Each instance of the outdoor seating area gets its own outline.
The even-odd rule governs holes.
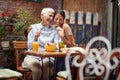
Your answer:
[[[76,75],[77,79],[78,80],[83,80],[83,79],[87,80],[91,78],[95,80],[96,79],[102,80],[101,79],[105,80],[110,79],[109,75],[111,70],[115,70],[116,75],[116,79],[117,77],[118,79],[119,80],[120,76],[119,78],[119,68],[118,70],[119,63],[119,59],[118,59],[120,56],[120,49],[118,48],[112,50],[111,48],[111,44],[110,43],[106,38],[102,37],[96,37],[92,39],[91,40],[87,45],[85,48],[77,47],[73,48],[69,48],[69,50],[67,47],[67,51],[61,52],[52,52],[40,51],[36,52],[36,51],[23,50],[22,54],[26,55],[29,54],[27,55],[32,55],[39,56],[43,58],[48,57],[52,57],[56,58],[57,57],[61,57],[65,56],[66,60],[66,71],[61,71],[57,73],[57,77],[54,76],[54,80],[56,79],[57,80],[72,80],[71,73],[72,75],[69,61],[70,56],[74,56],[73,60],[72,65],[76,66],[78,71],[77,72],[78,75]],[[107,46],[107,48],[100,48],[102,49],[94,48],[90,48],[91,45],[95,42],[97,41],[103,41]],[[25,43],[26,42],[14,41],[14,44],[15,48],[19,50],[21,46],[25,45]],[[114,61],[115,64],[110,64],[111,61]],[[87,71],[84,74],[84,69],[85,67]],[[89,76],[94,74],[96,74],[96,76],[93,76],[91,77]],[[86,65],[86,64],[88,64],[87,68]],[[104,77],[102,76],[104,73]],[[24,75],[25,77],[28,75]],[[104,72],[106,71],[107,73]],[[23,42],[24,44],[22,44]],[[104,58],[105,57],[107,58]],[[97,61],[99,62],[96,62]],[[93,70],[90,70],[91,69]],[[85,75],[86,74],[88,75]]]
[[[120,0],[1,0],[0,3],[0,80],[120,80],[120,23],[119,25],[120,19]]]

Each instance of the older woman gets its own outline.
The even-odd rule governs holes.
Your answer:
[[[57,40],[58,42],[58,37],[54,37],[58,35],[56,30],[54,26],[52,25],[51,25],[53,21],[54,11],[52,8],[43,8],[41,12],[41,22],[36,24],[31,25],[30,29],[29,27],[28,40],[28,49],[31,50],[32,50],[32,42],[36,41],[39,42],[40,46],[39,44],[39,50],[44,50],[44,46],[46,42],[57,43],[58,43]],[[44,68],[43,69],[43,74],[42,72],[42,63],[41,58],[37,56],[27,55],[26,56],[23,62],[22,67],[30,69],[32,72],[32,76],[33,80],[46,80],[50,80],[49,77],[49,68],[50,70],[54,68],[53,67],[52,65],[50,68],[49,63],[53,64],[53,63],[51,60],[50,62],[48,58],[44,58],[43,60],[43,64]],[[43,75],[43,78],[41,79],[41,76]]]

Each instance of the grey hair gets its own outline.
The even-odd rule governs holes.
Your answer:
[[[43,8],[41,12],[41,14],[45,14],[49,12],[53,12],[54,13],[55,12],[53,8]]]

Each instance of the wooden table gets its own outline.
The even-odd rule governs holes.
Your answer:
[[[40,51],[36,52],[38,51],[34,51],[30,50],[32,51],[24,51],[23,53],[26,55],[32,55],[42,57],[65,57],[66,55],[66,53],[60,52],[52,52]]]
[[[50,61],[50,56],[51,57],[55,57],[53,58],[61,57],[65,57],[66,55],[66,53],[60,52],[52,52],[40,51],[36,51],[29,50],[22,52],[26,55],[30,55],[37,56],[41,57],[41,59],[46,58],[44,57],[48,57]],[[54,80],[56,77],[56,65],[55,67],[56,63],[54,60],[54,72],[53,70],[54,74],[53,77],[54,75]],[[42,71],[43,71],[43,67],[45,66],[42,65]],[[43,59],[42,62],[43,65]],[[49,74],[50,74],[50,73],[49,72]]]
[[[65,57],[67,53],[63,52],[52,52],[40,51],[36,51],[29,50],[22,52],[26,55],[29,55],[38,56],[42,58],[49,57],[47,58],[52,57],[56,58],[61,57]],[[77,52],[72,54],[74,57],[74,55],[78,55],[79,53],[78,54]],[[55,72],[54,71],[54,73],[55,73]]]

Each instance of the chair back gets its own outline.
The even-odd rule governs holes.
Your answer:
[[[15,50],[16,62],[16,67],[19,67],[21,65],[20,62],[19,51],[24,50],[22,49],[27,49],[27,41],[13,41],[13,45]]]
[[[14,49],[26,49],[27,47],[27,41],[13,41]]]
[[[111,47],[111,43],[110,45],[109,39],[108,41],[105,37],[99,36],[97,37],[95,37],[90,40],[84,49],[82,48],[81,47],[78,51],[78,49],[75,51],[79,52],[79,55],[77,55],[73,58],[72,65],[73,65],[79,68],[78,73],[78,79],[76,80],[83,80],[85,79],[85,75],[87,75],[89,79],[92,78],[94,78],[91,80],[95,80],[97,79],[95,78],[100,78],[96,80],[107,80],[108,80],[109,76],[111,70],[115,70],[119,63],[118,56],[120,59],[120,48],[116,48],[112,50]],[[68,53],[65,59],[66,61],[66,69],[68,72],[68,80],[72,80],[71,75],[69,59],[72,53],[68,51],[69,55]],[[93,43],[97,42],[95,41],[101,41],[105,43],[105,47],[103,48],[97,49],[99,48],[91,47]],[[120,80],[120,75],[119,73],[116,79],[116,80]],[[113,64],[110,63],[113,62]]]

